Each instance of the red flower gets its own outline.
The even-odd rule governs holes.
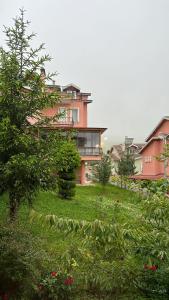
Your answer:
[[[52,272],[50,273],[51,277],[56,277],[57,276],[57,272]]]
[[[152,265],[150,268],[150,270],[155,271],[157,270],[158,266],[156,265]]]
[[[37,286],[39,290],[43,290],[44,286],[41,284],[40,284]]]
[[[150,270],[155,271],[159,268],[158,267],[157,265],[148,266],[150,265],[144,264],[144,270]]]
[[[69,278],[68,276],[66,280],[65,278],[64,284],[67,285],[72,285],[74,281],[73,277],[69,276]]]
[[[4,300],[9,300],[8,294],[4,294],[2,298]]]

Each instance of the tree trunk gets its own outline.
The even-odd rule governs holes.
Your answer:
[[[10,193],[9,196],[9,216],[10,222],[12,222],[16,220],[18,210],[19,204],[19,202],[13,194],[14,193]]]

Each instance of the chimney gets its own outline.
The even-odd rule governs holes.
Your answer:
[[[40,71],[41,79],[44,80],[45,80],[46,76],[46,73],[44,68],[41,68]]]

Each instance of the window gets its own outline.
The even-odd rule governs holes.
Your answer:
[[[68,93],[70,97],[71,95],[71,98],[76,99],[76,91],[67,90],[67,95]]]
[[[144,158],[144,162],[147,163],[153,162],[152,161],[152,157],[150,156],[145,156]]]
[[[59,118],[59,121],[63,122],[67,120],[68,114],[68,112],[66,108],[64,107],[60,107],[59,109],[59,113],[62,114]]]
[[[100,143],[100,136],[99,132],[78,132],[77,141],[78,148],[79,147],[90,147],[95,148],[95,147],[97,148]]]
[[[76,99],[76,91],[73,91],[73,99]]]
[[[73,123],[78,123],[79,121],[79,110],[77,109],[71,109],[71,116]]]
[[[59,113],[61,113],[62,114],[60,118],[59,117],[59,122],[64,123],[62,122],[69,123],[78,123],[79,121],[79,109],[77,108],[70,109],[65,107],[60,107],[59,109]]]

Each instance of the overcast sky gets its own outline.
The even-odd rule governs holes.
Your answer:
[[[132,137],[138,142],[142,142],[164,115],[169,115],[169,0],[44,0],[0,0],[0,44],[4,45],[3,25],[10,26],[12,18],[18,14],[19,8],[24,7],[27,11],[26,16],[31,22],[31,29],[38,34],[35,43],[46,42],[46,51],[54,58],[48,67],[50,72],[56,70],[59,74],[55,81],[60,84],[65,85],[72,82],[81,87],[84,92],[91,92],[93,101],[89,106],[89,126],[109,128],[105,135],[109,143],[115,143],[123,141],[125,135]]]

